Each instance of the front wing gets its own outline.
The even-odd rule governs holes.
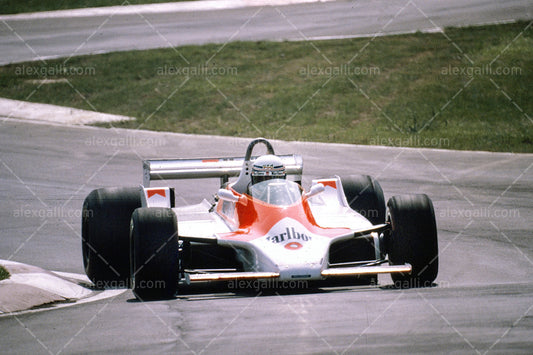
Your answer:
[[[367,266],[336,268],[329,268],[322,271],[321,274],[324,278],[354,276],[359,276],[377,274],[405,273],[410,274],[412,271],[412,267],[409,263],[402,265],[389,265]],[[221,273],[186,273],[185,276],[187,285],[193,282],[222,281],[245,280],[258,280],[279,278],[280,273],[274,272],[223,272]]]

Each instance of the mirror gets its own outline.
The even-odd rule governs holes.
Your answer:
[[[310,189],[304,196],[307,200],[308,199],[321,193],[325,190],[325,186],[321,183],[320,183],[313,185]]]
[[[226,189],[219,189],[217,194],[219,198],[225,201],[234,202],[238,202],[240,198],[234,194],[230,190]]]

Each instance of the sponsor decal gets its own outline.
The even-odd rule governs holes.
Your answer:
[[[298,242],[306,242],[311,240],[311,237],[304,233],[297,232],[294,227],[289,228],[285,228],[285,232],[272,236],[268,236],[266,239],[271,242],[276,244],[288,241],[292,241],[284,247],[288,249],[293,250],[301,248],[302,244]]]
[[[148,190],[147,188],[147,197],[150,198],[155,195],[159,195],[163,197],[166,197],[166,193],[165,189],[152,189]]]
[[[296,250],[301,248],[304,246],[301,243],[297,242],[291,242],[285,245],[285,247],[286,249],[291,250]]]

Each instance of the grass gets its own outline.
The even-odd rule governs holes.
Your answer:
[[[10,277],[10,275],[8,271],[2,266],[0,264],[0,281],[6,279]]]
[[[0,5],[0,14],[11,14],[31,12],[48,11],[93,7],[114,6],[121,6],[141,4],[172,2],[185,1],[183,0],[101,0],[23,0],[1,0]]]
[[[437,148],[519,152],[533,152],[533,40],[531,22],[445,30],[446,34],[416,34],[385,37],[303,42],[239,42],[167,49],[115,53],[51,61],[0,66],[0,96],[16,99],[55,104],[137,117],[136,121],[120,123],[113,126],[175,132],[250,137],[262,136],[276,139]]]

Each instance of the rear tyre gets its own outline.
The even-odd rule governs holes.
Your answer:
[[[139,208],[134,211],[131,221],[130,241],[131,249],[131,277],[133,293],[140,301],[159,299],[166,299],[174,297],[177,292],[179,277],[179,243],[177,231],[177,219],[175,213],[169,208]]]
[[[124,188],[104,188],[93,190],[85,199],[82,210],[82,253],[85,272],[91,281],[99,288],[112,288],[127,287],[129,280],[129,227],[131,215],[135,209],[141,206],[141,195],[139,187],[128,187]]]
[[[351,175],[349,176],[341,177],[341,182],[343,187],[344,193],[350,208],[354,210],[369,220],[374,225],[385,223],[386,213],[385,201],[382,189],[378,181],[367,175]],[[360,276],[357,283],[370,285],[377,284],[377,274],[371,274],[373,275]],[[366,254],[362,256],[362,260],[371,260],[375,259],[375,250],[373,245],[362,249],[358,248],[359,253],[364,252],[363,249],[367,249]]]
[[[392,278],[396,286],[401,288],[422,287],[431,287],[438,274],[438,247],[436,221],[432,202],[426,194],[408,195],[394,196],[388,201],[389,215],[389,221],[391,225],[391,233],[387,243],[390,263],[396,265],[408,263],[412,265],[412,274],[391,274]]]
[[[341,181],[346,198],[350,207],[357,212],[369,220],[373,225],[385,223],[386,215],[386,209],[383,191],[378,181],[367,175],[349,175],[351,176],[341,177]]]

